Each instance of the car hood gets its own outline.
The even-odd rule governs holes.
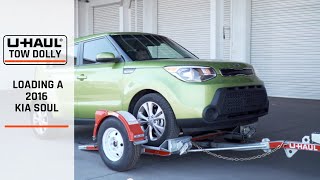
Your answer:
[[[251,68],[253,67],[249,64],[240,62],[227,61],[210,59],[166,59],[162,60],[150,60],[140,61],[126,62],[126,63],[125,67],[130,68],[155,68],[160,67],[162,68],[168,66],[207,66],[212,67],[217,71],[220,69],[226,68],[239,69],[247,68]]]

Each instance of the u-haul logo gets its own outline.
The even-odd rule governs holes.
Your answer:
[[[63,35],[6,35],[3,39],[3,53],[4,51],[3,60],[4,64],[9,65],[27,65],[31,64],[38,65],[43,65],[52,64],[63,65],[67,63],[67,37]]]
[[[318,150],[315,145],[311,144],[297,143],[289,143],[289,148],[294,149],[302,150],[313,151],[318,151]]]

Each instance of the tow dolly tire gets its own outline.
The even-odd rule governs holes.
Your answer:
[[[108,118],[104,120],[99,129],[98,132],[97,140],[99,153],[103,161],[106,165],[108,167],[113,170],[118,171],[127,171],[135,167],[135,166],[138,161],[141,154],[141,145],[134,145],[133,142],[129,141],[128,134],[125,127],[120,120],[115,117],[108,117]],[[110,128],[113,128],[119,131],[122,137],[123,141],[124,148],[123,153],[120,159],[115,161],[113,161],[107,157],[106,152],[104,152],[103,144],[103,137],[104,133]]]

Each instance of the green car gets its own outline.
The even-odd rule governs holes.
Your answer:
[[[145,33],[107,33],[78,38],[75,42],[75,71],[76,75],[75,86],[75,119],[79,122],[94,121],[95,111],[100,109],[129,111],[136,117],[148,136],[150,145],[160,145],[165,139],[178,137],[179,133],[187,131],[195,132],[228,129],[257,122],[258,118],[268,113],[268,100],[266,90],[263,83],[255,74],[253,67],[248,64],[235,62],[215,60],[204,60],[200,59],[177,43],[163,36]]]

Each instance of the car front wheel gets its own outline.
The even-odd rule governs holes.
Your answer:
[[[180,131],[178,126],[176,122],[175,116],[169,104],[164,97],[157,93],[152,93],[146,95],[139,99],[134,108],[133,113],[134,115],[140,123],[142,128],[145,132],[148,137],[148,144],[157,146],[167,139],[174,138],[178,137]]]

